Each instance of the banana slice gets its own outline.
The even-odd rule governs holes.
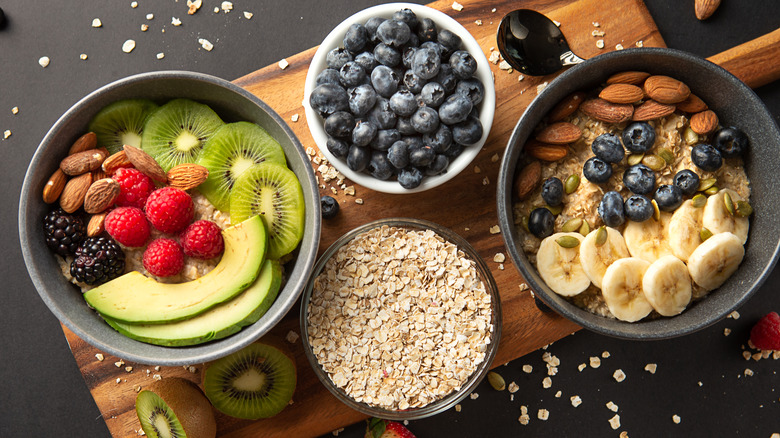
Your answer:
[[[629,221],[623,232],[623,236],[627,247],[632,257],[637,257],[645,260],[651,263],[661,257],[672,254],[665,232],[666,227],[671,218],[672,214],[667,212],[661,212],[659,221],[652,218],[642,222],[637,222]]]
[[[695,208],[691,200],[686,200],[675,211],[672,215],[666,228],[666,238],[672,254],[684,262],[687,261],[690,255],[702,242],[700,235],[702,224],[703,208]]]
[[[642,281],[643,290],[645,297],[654,309],[663,316],[672,316],[680,314],[686,307],[691,300],[692,294],[691,278],[686,265],[683,261],[673,255],[668,255],[658,259],[647,268]]]
[[[724,232],[714,235],[697,247],[688,259],[688,270],[694,282],[706,290],[714,290],[724,283],[737,269],[744,256],[743,240],[738,236],[730,232]]]
[[[597,240],[598,230],[591,232],[584,238],[579,247],[581,264],[585,273],[596,287],[601,288],[603,277],[608,267],[615,261],[622,258],[631,257],[622,234],[617,230],[610,227],[606,227],[607,237],[606,241],[601,245],[597,245],[596,240]]]
[[[542,240],[537,255],[537,268],[542,278],[553,291],[562,296],[575,296],[589,287],[590,280],[584,271],[580,261],[579,245],[569,248],[561,246],[557,240],[565,236],[571,236],[577,239],[581,243],[584,238],[580,233],[568,232],[570,233],[556,233]]]
[[[746,217],[738,217],[731,214],[727,209],[724,200],[725,193],[728,193],[734,203],[743,199],[732,189],[722,189],[717,193],[709,197],[703,211],[702,221],[702,225],[714,234],[729,232],[740,238],[743,245],[747,240],[749,225],[749,219]]]
[[[630,322],[638,321],[648,315],[654,309],[643,293],[643,276],[650,265],[648,261],[635,257],[630,257],[617,260],[608,267],[603,278],[602,287],[602,295],[610,311],[619,320]]]

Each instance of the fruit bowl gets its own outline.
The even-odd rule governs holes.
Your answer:
[[[227,81],[205,74],[182,71],[159,71],[130,76],[105,85],[78,101],[52,127],[36,150],[26,174],[20,198],[19,227],[24,260],[31,279],[44,302],[64,325],[85,341],[102,351],[132,362],[159,365],[181,365],[201,363],[222,357],[252,343],[270,330],[293,306],[303,289],[315,261],[320,236],[320,203],[314,175],[305,151],[293,132],[269,106],[247,91]],[[101,109],[116,101],[142,98],[157,102],[165,102],[178,98],[186,98],[208,105],[226,122],[249,121],[261,126],[279,142],[287,159],[287,164],[301,183],[305,208],[304,230],[302,239],[291,260],[285,264],[286,282],[271,307],[258,321],[225,338],[194,346],[168,347],[144,343],[124,336],[109,326],[96,312],[89,308],[78,288],[66,280],[55,257],[44,241],[42,220],[51,207],[43,202],[41,195],[45,184],[67,152],[67,148],[87,130],[88,124]]]
[[[631,339],[660,339],[676,337],[697,331],[717,322],[739,307],[761,286],[776,264],[780,242],[780,231],[771,213],[778,200],[779,182],[773,175],[778,164],[777,149],[780,145],[780,133],[771,116],[753,91],[721,67],[690,54],[672,49],[642,48],[609,53],[596,57],[561,74],[532,102],[518,122],[508,143],[500,170],[497,194],[497,206],[502,234],[513,261],[537,297],[559,314],[590,330],[615,337]],[[639,71],[673,77],[683,82],[717,114],[722,126],[737,126],[749,136],[752,150],[743,158],[745,170],[753,188],[750,200],[755,212],[750,218],[750,228],[743,261],[737,270],[724,284],[701,299],[693,302],[680,315],[647,319],[631,323],[596,315],[575,305],[549,288],[523,250],[513,211],[513,186],[524,146],[538,125],[556,104],[575,91],[594,90],[613,74],[627,71]]]
[[[476,156],[484,144],[489,134],[495,111],[495,90],[489,63],[477,41],[464,27],[448,15],[428,7],[409,3],[389,3],[368,8],[357,13],[346,19],[330,32],[323,41],[316,52],[309,67],[305,83],[303,103],[309,128],[319,149],[337,169],[349,179],[362,186],[381,192],[398,194],[419,192],[444,184],[463,170]],[[420,184],[413,188],[403,188],[392,175],[389,180],[380,180],[370,174],[351,170],[345,159],[336,157],[327,147],[328,135],[325,130],[323,119],[310,103],[310,97],[317,84],[317,77],[327,66],[328,52],[343,45],[343,40],[350,26],[356,23],[362,24],[373,17],[391,18],[394,13],[405,8],[409,9],[420,19],[431,19],[439,29],[446,29],[462,39],[461,49],[469,51],[478,65],[474,76],[484,85],[484,98],[475,106],[478,110],[483,132],[478,141],[464,148],[462,153],[453,158],[444,172],[431,176],[425,176]]]

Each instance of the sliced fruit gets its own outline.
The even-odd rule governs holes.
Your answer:
[[[688,263],[689,272],[695,283],[707,290],[714,290],[723,284],[738,268],[744,256],[743,242],[741,238],[729,232],[723,232],[712,236],[696,248],[689,258]]]
[[[221,119],[209,106],[187,99],[176,99],[170,101],[157,109],[149,117],[144,128],[141,147],[155,159],[166,172],[175,166],[182,163],[192,163],[197,161],[205,143],[224,123]]]
[[[691,279],[687,267],[683,261],[671,254],[658,259],[647,268],[642,281],[642,286],[645,297],[654,309],[663,316],[673,316],[681,313],[691,301],[692,293]]]
[[[686,200],[675,210],[670,219],[666,229],[666,240],[673,255],[684,262],[687,261],[690,255],[702,242],[700,235],[702,228],[702,223],[703,209],[695,207],[692,200]]]
[[[90,122],[88,130],[97,134],[97,147],[105,147],[112,154],[121,150],[123,145],[127,144],[137,147],[141,147],[143,133],[146,120],[158,107],[153,101],[144,99],[127,99],[112,103],[100,110]]]
[[[589,233],[583,240],[579,246],[580,256],[580,262],[586,275],[596,287],[601,288],[602,284],[602,280],[607,268],[615,261],[622,258],[630,257],[630,254],[626,246],[625,241],[621,233],[616,229],[609,227],[603,227],[607,237],[605,241],[599,245],[598,238],[599,231]]]
[[[589,287],[591,281],[584,271],[580,261],[580,250],[578,246],[570,247],[563,247],[557,240],[562,237],[575,238],[581,243],[584,238],[580,233],[569,232],[571,233],[556,233],[542,240],[537,255],[537,268],[541,277],[552,290],[561,296],[573,296],[579,294]]]
[[[262,128],[254,123],[244,122],[225,124],[220,128],[206,141],[198,163],[208,169],[209,176],[199,189],[216,208],[223,211],[229,211],[229,193],[239,175],[253,165],[268,161],[286,165],[286,159],[280,144]]]
[[[266,254],[269,239],[263,222],[259,217],[254,216],[223,231],[225,249],[221,260],[213,270],[196,280],[190,282],[174,284],[159,283],[153,279],[145,276],[137,271],[133,271],[86,292],[84,297],[88,304],[105,317],[121,322],[133,324],[154,324],[167,323],[189,319],[209,309],[238,295],[253,283],[257,277]]]
[[[253,215],[260,215],[266,224],[269,234],[269,258],[278,259],[294,250],[302,238],[305,219],[304,215],[305,211],[303,192],[299,181],[293,172],[283,165],[276,163],[267,162],[251,167],[240,175],[230,193],[230,214],[232,223],[240,222]]]
[[[176,437],[199,438],[214,438],[216,434],[216,421],[211,405],[198,386],[188,380],[177,377],[167,377],[162,380],[156,381],[138,394],[135,404],[135,409],[145,435],[152,438],[167,438]]]
[[[607,269],[602,282],[602,294],[605,302],[611,313],[619,320],[633,322],[640,320],[648,315],[653,309],[643,292],[643,277],[650,263],[645,260],[635,257],[630,257],[615,261]]]
[[[728,189],[722,189],[715,194],[709,197],[703,211],[702,221],[702,225],[714,234],[729,232],[740,238],[743,245],[747,240],[749,225],[749,218],[735,215],[729,212],[724,198],[727,193],[734,204],[743,200],[735,191]]]
[[[138,325],[121,323],[105,317],[107,323],[124,335],[143,342],[166,346],[183,346],[199,344],[223,338],[239,331],[245,326],[255,323],[270,308],[277,296],[282,280],[282,269],[278,261],[266,260],[256,281],[239,295],[229,301],[218,305],[201,314],[186,320],[165,324]]]
[[[216,409],[229,416],[245,419],[255,419],[272,417],[280,412],[289,404],[295,390],[297,377],[294,358],[281,343],[275,340],[271,342],[267,337],[236,352],[209,364],[205,370],[203,383],[205,394]]]
[[[623,233],[626,245],[632,257],[637,257],[645,260],[651,263],[663,256],[673,254],[666,237],[665,229],[671,217],[671,213],[661,212],[658,221],[652,218],[642,222],[628,221]]]

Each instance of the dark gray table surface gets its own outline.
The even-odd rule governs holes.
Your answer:
[[[204,0],[202,9],[194,16],[187,16],[186,0],[138,0],[138,8],[131,8],[131,0],[109,1],[0,0],[0,6],[8,17],[8,25],[0,33],[0,132],[11,130],[12,136],[0,142],[3,248],[0,276],[3,281],[0,323],[0,437],[106,437],[110,435],[69,350],[59,324],[40,299],[26,273],[18,241],[17,219],[18,199],[25,170],[38,143],[58,117],[82,96],[113,80],[135,73],[164,69],[181,69],[203,72],[231,80],[316,45],[337,23],[360,9],[382,2],[369,0],[234,1],[231,14],[212,12],[221,1]],[[752,326],[763,313],[780,310],[780,272],[776,269],[764,285],[740,311],[739,319],[728,318],[705,330],[680,339],[652,342],[626,342],[583,331],[550,345],[547,350],[562,362],[549,390],[542,387],[546,371],[541,349],[497,369],[508,382],[516,382],[520,389],[512,395],[495,391],[484,382],[477,390],[478,398],[463,400],[460,413],[453,410],[408,425],[418,437],[445,436],[471,437],[492,436],[616,436],[626,430],[631,438],[669,436],[730,436],[767,437],[780,432],[780,360],[745,360],[742,355]],[[725,0],[714,16],[705,22],[695,20],[692,0],[647,0],[647,5],[668,46],[706,57],[764,34],[780,27],[780,3],[776,0]],[[756,90],[776,119],[780,119],[780,82]],[[610,401],[617,405],[622,427],[614,431],[607,421],[616,414],[605,406]],[[578,365],[607,351],[599,367],[578,371]],[[338,436],[361,437],[364,425],[355,425],[341,432]],[[122,43],[132,37],[138,44],[131,54],[122,53]],[[197,38],[206,38],[215,44],[211,53],[201,49]],[[530,424],[520,425],[521,405],[529,408]],[[620,368],[628,377],[619,384],[612,376]],[[538,409],[548,409],[549,420],[537,420]],[[658,364],[655,375],[643,370],[647,363]],[[46,69],[37,64],[42,55],[52,60]],[[574,408],[569,398],[578,394],[583,403]],[[101,18],[103,28],[91,28],[92,18]],[[182,19],[181,27],[171,25],[172,16]],[[531,374],[521,371],[525,363],[534,366]],[[242,11],[250,11],[255,15],[248,21]],[[150,29],[141,33],[144,22]],[[671,417],[679,415],[679,425]]]

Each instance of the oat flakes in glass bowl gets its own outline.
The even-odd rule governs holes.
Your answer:
[[[370,222],[345,234],[330,246],[318,261],[303,295],[300,318],[304,351],[319,380],[343,403],[364,414],[385,419],[406,420],[424,418],[441,412],[453,406],[473,391],[488,372],[497,350],[501,331],[501,307],[497,286],[486,264],[467,241],[450,230],[429,221],[406,218],[390,218]]]

